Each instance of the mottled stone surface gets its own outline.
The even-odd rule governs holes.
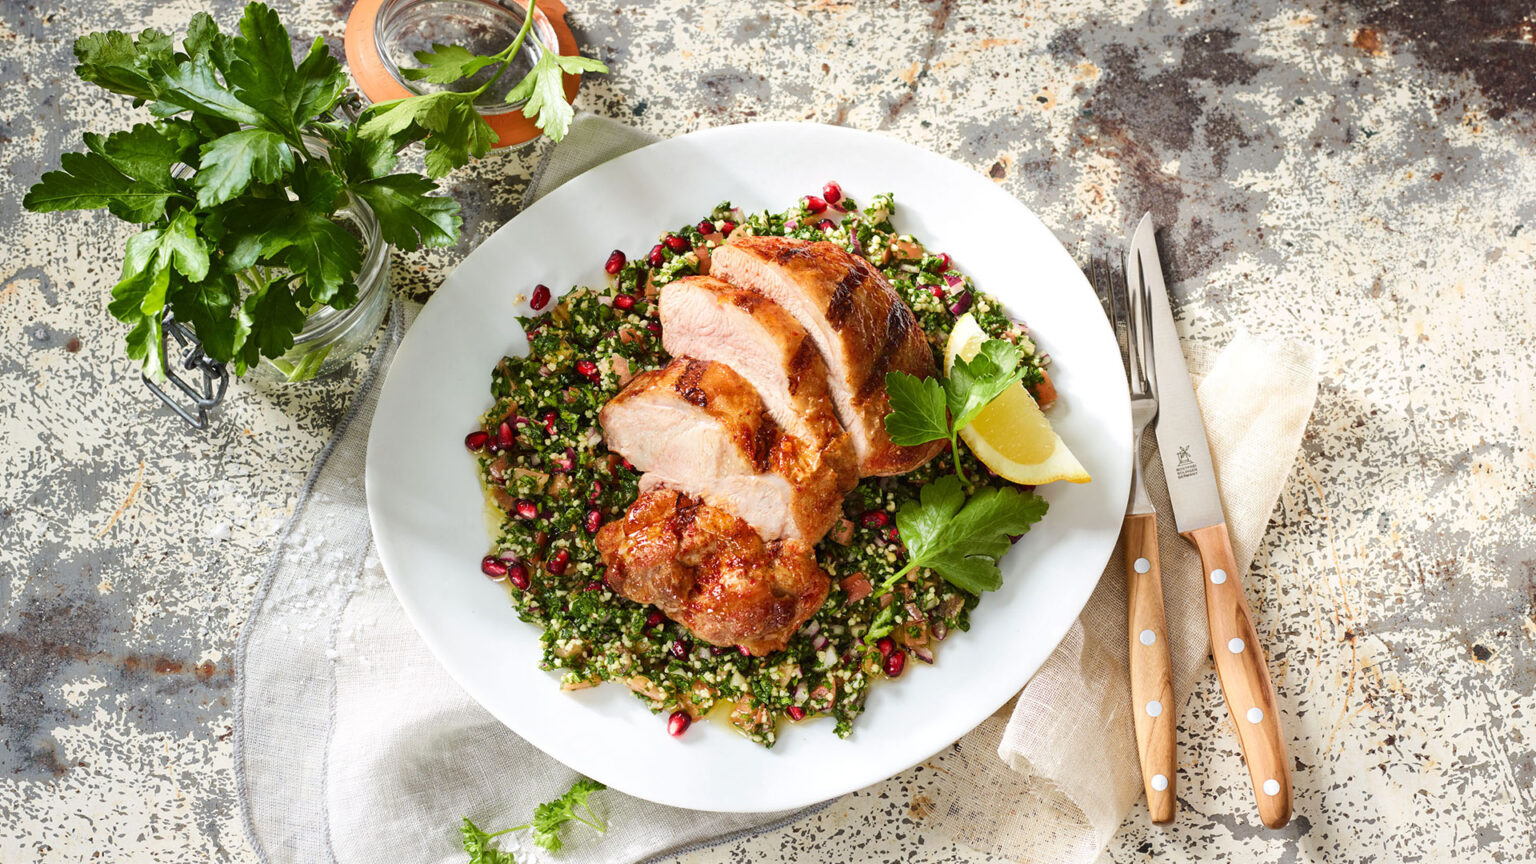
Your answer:
[[[1191,340],[1217,345],[1238,329],[1311,339],[1327,351],[1321,396],[1301,454],[1247,583],[1269,649],[1295,762],[1296,820],[1276,835],[1258,828],[1215,678],[1207,678],[1180,716],[1180,818],[1154,829],[1138,807],[1107,854],[1117,863],[1163,854],[1209,861],[1524,861],[1536,856],[1536,374],[1536,115],[1536,12],[1525,2],[1018,2],[660,3],[574,4],[573,25],[615,74],[587,82],[583,105],[664,135],[753,119],[805,119],[884,131],[974,166],[1034,208],[1071,250],[1102,247],[1148,208],[1166,225],[1165,252]],[[355,376],[291,391],[237,385],[209,433],[192,433],[145,395],[104,307],[127,228],[104,214],[36,216],[20,212],[20,194],[81,136],[128,122],[130,108],[72,78],[69,43],[85,29],[175,27],[200,7],[232,22],[236,2],[0,3],[0,566],[0,861],[252,861],[234,803],[230,736],[231,650],[270,542],[351,391]],[[922,769],[857,795],[789,831],[690,855],[685,860],[987,860],[923,833]],[[453,264],[511,214],[541,146],[492,157],[452,178],[470,218],[460,247],[396,260],[396,284],[423,299]],[[347,5],[283,3],[296,33],[339,41]]]

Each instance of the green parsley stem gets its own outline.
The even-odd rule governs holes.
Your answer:
[[[473,92],[472,100],[476,99],[492,86],[506,71],[510,66],[510,60],[515,55],[531,31],[537,0],[529,0],[525,14],[525,19],[515,39],[506,49],[496,55],[501,61],[501,65],[490,79]]]
[[[952,458],[954,469],[959,480],[964,484],[969,485],[962,469],[958,447],[958,430],[952,428],[949,438],[952,451]]]

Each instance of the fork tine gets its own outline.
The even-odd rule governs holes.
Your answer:
[[[1128,274],[1123,267],[1115,273],[1115,290],[1122,302],[1122,318],[1127,329],[1127,351],[1126,358],[1130,388],[1133,394],[1145,391],[1145,332],[1142,326],[1144,315],[1143,298],[1140,281],[1137,293],[1132,293],[1128,287]]]
[[[1155,398],[1157,390],[1156,368],[1154,350],[1154,338],[1151,314],[1151,293],[1145,279],[1138,279],[1138,292],[1137,303],[1140,315],[1137,321],[1140,370],[1144,390]]]
[[[1131,356],[1135,345],[1132,330],[1129,325],[1129,308],[1123,278],[1117,278],[1118,270],[1106,260],[1103,265],[1112,312],[1112,321],[1116,337],[1129,378],[1133,361]]]

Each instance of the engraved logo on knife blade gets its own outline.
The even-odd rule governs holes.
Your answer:
[[[1190,456],[1190,445],[1179,446],[1177,451],[1176,478],[1185,479],[1194,476],[1198,473],[1198,468]]]

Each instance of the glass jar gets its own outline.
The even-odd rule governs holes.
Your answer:
[[[360,239],[363,247],[363,262],[354,278],[358,291],[357,303],[343,310],[324,305],[307,318],[301,331],[295,335],[293,346],[281,358],[264,358],[247,372],[246,379],[278,383],[305,381],[341,368],[374,337],[389,307],[391,246],[384,242],[377,219],[367,203],[349,194],[347,204],[337,210],[333,217]]]
[[[406,79],[400,69],[419,66],[414,52],[432,49],[435,44],[457,45],[479,55],[494,55],[513,43],[525,20],[527,3],[512,0],[358,0],[348,17],[344,45],[349,69],[368,101],[376,103],[450,89],[461,91],[473,90],[494,73],[489,67],[472,78],[449,86]],[[497,135],[496,147],[520,147],[538,139],[542,133],[522,112],[523,102],[507,103],[503,97],[538,61],[546,47],[567,56],[576,53],[575,40],[565,20],[565,8],[561,0],[538,0],[530,37],[526,40],[502,77],[475,101],[477,110]],[[564,80],[567,101],[574,101],[580,75],[565,75]]]

